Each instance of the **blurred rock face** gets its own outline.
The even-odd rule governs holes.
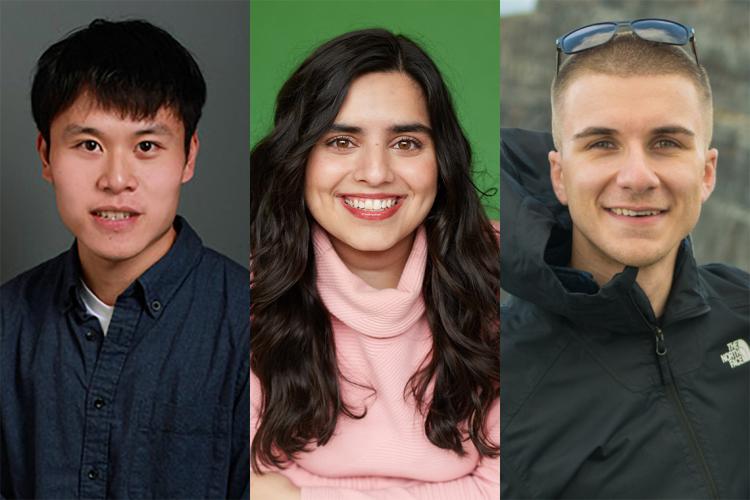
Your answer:
[[[718,2],[703,0],[674,0],[667,2],[648,0],[540,0],[534,13],[501,18],[501,123],[503,127],[517,127],[538,130],[550,130],[549,87],[555,71],[555,38],[577,27],[596,22],[626,20],[651,17],[672,19],[695,27],[698,57],[709,73],[714,95],[715,118],[713,144],[719,150],[718,183],[713,195],[704,206],[700,221],[692,234],[698,263],[724,262],[750,271],[750,3],[746,0],[729,0]]]

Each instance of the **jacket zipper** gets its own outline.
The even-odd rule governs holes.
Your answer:
[[[664,384],[666,394],[676,408],[684,429],[687,431],[691,447],[701,466],[706,484],[707,484],[710,496],[715,499],[719,498],[718,490],[699,444],[698,440],[692,425],[686,412],[673,378],[671,367],[667,355],[667,350],[662,329],[657,326],[649,324],[655,335],[655,348]]]

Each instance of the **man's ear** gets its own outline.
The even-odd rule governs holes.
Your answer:
[[[54,183],[50,165],[49,160],[49,146],[40,131],[37,136],[36,143],[36,148],[42,163],[42,176],[46,181],[50,183]]]
[[[190,140],[186,163],[184,167],[181,182],[184,183],[188,182],[194,175],[196,159],[200,148],[200,143],[197,130],[195,131]]]
[[[552,186],[557,198],[563,205],[567,205],[567,196],[564,183],[564,175],[561,160],[561,154],[557,151],[553,150],[548,153],[548,158],[550,166],[550,177]]]
[[[702,180],[701,201],[705,202],[709,197],[713,191],[716,183],[716,172],[718,157],[718,150],[714,148],[707,150]]]

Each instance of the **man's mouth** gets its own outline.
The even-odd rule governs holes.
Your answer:
[[[125,210],[93,210],[92,214],[102,219],[110,221],[118,221],[125,220],[129,219],[138,215],[138,213],[133,211]]]
[[[400,201],[399,197],[376,199],[351,197],[345,196],[343,200],[346,205],[360,210],[376,212],[382,212],[397,205]]]
[[[635,210],[624,208],[609,208],[608,210],[617,215],[631,217],[643,217],[659,215],[665,212],[665,210],[653,209]]]

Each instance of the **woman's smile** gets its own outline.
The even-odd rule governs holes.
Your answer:
[[[411,77],[399,72],[378,72],[364,75],[354,81],[341,108],[332,125],[313,148],[308,159],[305,182],[305,196],[306,206],[317,223],[331,236],[334,246],[340,249],[344,243],[353,252],[372,252],[405,251],[399,244],[409,238],[424,220],[432,207],[437,191],[437,164],[427,108],[421,88]]]

